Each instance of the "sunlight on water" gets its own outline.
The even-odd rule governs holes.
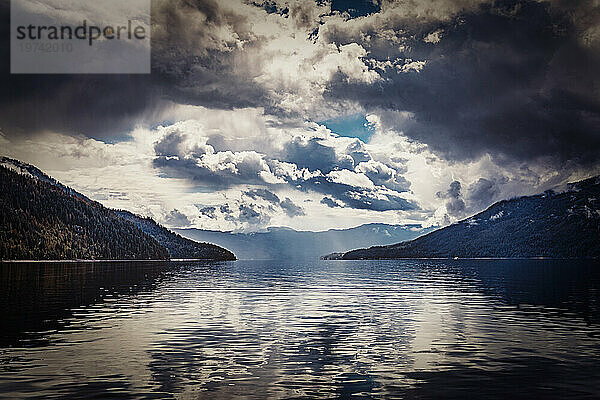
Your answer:
[[[509,398],[593,398],[600,383],[600,274],[597,263],[564,261],[419,261],[323,261],[310,263],[241,261],[216,264],[37,264],[0,266],[1,316],[5,324],[0,342],[0,395],[9,398],[111,397],[155,398],[288,398],[292,397],[461,398],[467,396]]]

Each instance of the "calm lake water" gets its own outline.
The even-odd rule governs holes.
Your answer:
[[[0,398],[174,398],[181,399],[258,398],[600,398],[600,263],[594,262],[531,260],[402,261],[316,261],[312,262],[244,261],[211,264],[127,263],[16,264],[0,266]]]

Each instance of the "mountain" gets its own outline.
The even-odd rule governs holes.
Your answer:
[[[68,194],[87,201],[92,201],[87,197],[64,185],[46,174],[34,166],[17,160],[6,157],[0,157],[0,166],[22,175],[48,183],[58,187]]]
[[[208,241],[230,249],[241,259],[276,259],[280,258],[295,259],[315,259],[318,255],[339,250],[349,250],[354,248],[376,244],[383,245],[411,239],[430,231],[430,229],[424,229],[417,225],[366,224],[351,229],[339,230],[334,229],[320,232],[298,231],[288,228],[269,228],[264,232],[242,233],[227,232],[193,229],[177,229],[176,231],[185,237],[199,241]]]
[[[115,210],[116,214],[135,225],[145,233],[157,240],[160,244],[166,248],[171,258],[179,259],[180,258],[205,259],[233,260],[237,259],[232,252],[213,244],[207,243],[200,243],[183,237],[176,233],[171,232],[166,228],[158,224],[150,218],[136,215],[128,211],[122,210]]]
[[[387,246],[378,246],[346,252],[339,259],[380,259],[438,257],[446,258],[451,257],[467,258],[474,257],[541,257],[564,258],[600,258],[600,176],[568,185],[567,191],[558,193],[551,190],[539,195],[522,197],[498,202],[479,214],[413,240]]]
[[[46,181],[12,171],[4,167],[0,167],[0,180],[2,187],[0,194],[0,259],[168,259],[168,252],[155,240],[130,223],[117,216],[114,212],[95,202],[66,193],[63,189]]]
[[[143,259],[194,258],[217,260],[232,260],[236,257],[230,252],[215,245],[193,242],[167,230],[150,219],[145,219],[126,212],[109,209],[51,178],[35,167],[3,156],[0,160],[0,181],[2,189],[0,193],[0,260],[19,259]]]

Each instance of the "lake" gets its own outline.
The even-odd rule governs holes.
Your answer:
[[[600,398],[600,265],[599,261],[499,260],[399,260],[391,261],[241,261],[221,263],[41,263],[0,265],[0,398],[174,398],[180,399],[259,398],[545,398]]]

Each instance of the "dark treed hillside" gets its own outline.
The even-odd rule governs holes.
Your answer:
[[[0,165],[0,180],[2,189],[0,193],[0,259],[165,259],[169,257],[168,252],[154,239],[129,222],[122,219],[111,210],[82,196],[78,196],[53,183],[12,171]]]
[[[90,200],[87,197],[69,187],[62,184],[55,179],[49,176],[34,166],[8,157],[2,156],[4,157],[0,157],[0,166],[4,166],[10,170],[17,172],[23,175],[32,177],[51,184],[60,188],[67,193],[86,200]]]
[[[569,185],[569,190],[561,193],[547,192],[543,194],[498,202],[479,214],[460,222],[428,234],[414,240],[387,246],[380,246],[350,251],[341,256],[331,258],[356,259],[379,259],[433,257],[543,257],[566,258],[600,258],[600,178],[592,178],[587,180]]]
[[[199,243],[181,236],[168,230],[168,229],[158,224],[150,218],[145,218],[123,210],[117,210],[116,213],[124,219],[134,224],[147,234],[157,240],[160,244],[166,248],[171,258],[213,259],[218,260],[235,260],[236,258],[234,254],[224,248],[208,243]]]

